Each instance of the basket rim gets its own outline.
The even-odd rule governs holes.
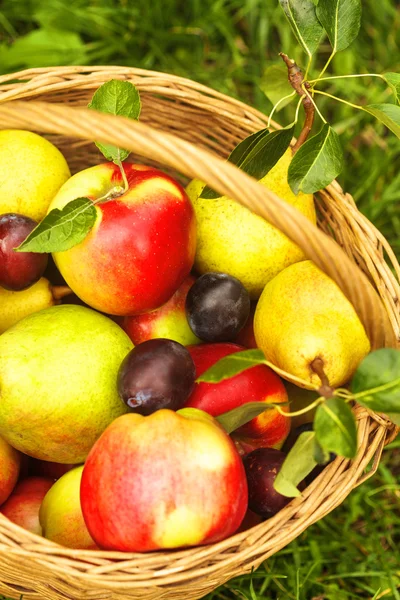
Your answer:
[[[353,409],[356,416],[359,432],[359,444],[357,456],[353,461],[338,458],[326,468],[323,472],[304,492],[302,498],[292,500],[284,509],[271,519],[213,545],[145,553],[112,552],[103,550],[76,550],[65,548],[34,534],[29,533],[0,515],[0,552],[4,551],[13,556],[27,557],[39,566],[46,565],[60,576],[72,577],[88,582],[97,583],[107,589],[116,589],[120,586],[132,590],[184,582],[223,571],[222,580],[231,578],[235,562],[246,561],[246,572],[279,549],[276,543],[271,551],[271,537],[284,526],[280,547],[284,546],[312,523],[321,518],[342,502],[352,488],[364,481],[376,471],[383,447],[395,438],[399,429],[385,417],[355,405]],[[108,73],[140,76],[142,73],[156,76],[158,72],[122,67],[76,67],[30,69],[0,77],[0,130],[7,119],[19,119],[28,126],[33,116],[48,120],[54,129],[64,117],[53,104],[13,100],[3,105],[2,83],[17,75],[26,77],[32,75],[45,79],[48,72],[61,79],[66,75],[92,72],[103,74],[105,68]],[[126,121],[120,117],[105,116],[102,122],[104,138],[96,137],[100,141],[110,141],[106,129],[117,126],[121,139],[125,139],[120,130],[126,127]],[[71,128],[73,132],[74,119],[88,117],[87,129],[91,129],[93,112],[73,107]],[[213,89],[177,76],[171,76],[171,80],[183,85],[187,82],[197,91],[204,88],[212,98],[214,94]],[[246,176],[244,182],[263,200],[272,198],[258,190],[261,186]],[[135,136],[141,136],[143,145],[148,135],[152,136],[151,128],[144,126],[135,130]],[[173,152],[171,134],[164,134],[156,139],[162,139],[168,152]],[[337,183],[333,182],[324,193],[345,196]],[[209,153],[204,153],[205,159],[218,170],[222,161]],[[141,577],[126,572],[139,563],[144,570]],[[318,507],[315,498],[323,494],[329,486],[331,491]],[[235,99],[234,104],[256,115],[252,108]],[[181,148],[193,152],[194,145],[185,143]],[[372,459],[373,463],[370,472],[365,473],[365,469]],[[234,100],[216,91],[218,98]],[[127,573],[118,576],[116,572],[123,570]],[[213,562],[215,556],[227,555]],[[259,112],[260,119],[266,120],[266,116]],[[158,73],[164,78],[169,77],[166,73]],[[160,566],[164,556],[166,566]],[[113,581],[109,580],[108,575],[113,575]],[[172,556],[173,566],[169,565]]]

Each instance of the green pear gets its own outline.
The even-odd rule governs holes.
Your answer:
[[[247,289],[253,299],[258,298],[268,281],[289,265],[305,259],[302,250],[271,224],[242,205],[225,196],[213,200],[199,198],[205,184],[198,180],[193,180],[186,189],[195,209],[197,222],[197,245],[195,266],[200,274],[212,271],[225,272],[239,279]],[[295,207],[312,222],[316,223],[316,213],[312,195],[300,193],[296,195],[292,192],[287,181],[287,174],[292,154],[289,148],[274,167],[259,182]]]
[[[254,329],[257,345],[265,354],[268,360],[290,374],[302,379],[305,387],[321,386],[321,379],[314,370],[315,366],[314,360],[318,358],[331,386],[339,387],[348,381],[361,361],[370,352],[370,343],[363,327],[352,305],[333,280],[324,273],[311,261],[304,261],[288,267],[267,284],[258,302],[255,314]]]
[[[0,336],[0,435],[14,447],[34,458],[61,463],[77,464],[83,462],[94,443],[108,425],[127,410],[117,393],[117,373],[122,361],[133,346],[129,338],[121,328],[107,317],[85,307],[65,304],[45,309],[24,318]]]
[[[2,130],[0,134],[0,214],[13,212],[18,213],[39,221],[45,217],[49,205],[60,188],[70,176],[70,170],[64,157],[58,149],[49,141],[43,137],[33,132],[20,130]]]
[[[23,318],[31,314],[52,306],[58,303],[64,295],[72,293],[68,287],[61,286],[57,287],[53,287],[47,279],[43,277],[29,288],[21,291],[10,291],[0,287],[0,335]]]
[[[56,481],[47,493],[42,502],[39,513],[39,519],[42,531],[44,537],[54,542],[70,548],[81,549],[90,549],[97,548],[87,529],[83,518],[80,501],[80,485],[82,476],[83,464],[64,474],[61,478]]]

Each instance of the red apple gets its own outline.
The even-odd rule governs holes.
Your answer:
[[[33,533],[42,535],[42,530],[39,520],[39,510],[42,502],[46,494],[55,482],[52,479],[40,477],[30,477],[19,482],[16,486],[13,492],[1,508],[0,512],[11,521]]]
[[[194,276],[189,276],[182,284],[168,302],[158,309],[144,314],[133,316],[128,316],[124,318],[122,326],[133,342],[136,345],[153,338],[167,338],[178,342],[186,346],[191,344],[195,344],[200,342],[190,328],[186,317],[185,306],[186,297],[189,290],[195,281]]]
[[[19,476],[21,465],[21,453],[16,450],[11,446],[2,438],[0,438],[0,505],[5,502],[12,492],[17,482]]]
[[[287,402],[287,395],[283,382],[270,368],[264,365],[259,365],[221,382],[216,384],[206,383],[196,383],[194,389],[185,406],[201,409],[214,416],[218,416],[248,402],[272,402],[276,403]],[[282,415],[276,409],[268,409],[234,432],[233,439],[248,445],[248,449],[244,453],[259,446],[266,447],[281,447],[289,432],[290,426],[290,418]],[[230,343],[216,343],[214,344],[202,344],[188,348],[196,367],[196,377],[198,377],[222,358],[230,354],[245,350],[242,346]]]
[[[119,196],[96,205],[97,218],[94,227],[83,241],[67,251],[55,253],[54,258],[60,272],[70,288],[88,305],[102,312],[112,315],[132,315],[157,309],[168,301],[188,275],[194,262],[196,235],[194,210],[182,186],[168,175],[154,168],[141,165],[123,164],[128,184],[128,191],[122,192],[124,183],[119,167],[112,163],[105,163],[82,171],[70,178],[57,194],[48,210],[61,209],[69,202],[77,198],[86,197],[95,200],[114,190]]]
[[[231,535],[238,529],[247,510],[247,486],[242,462],[230,438],[210,415],[190,408],[175,412],[163,408],[147,417],[131,413],[118,418],[105,430],[90,452],[84,466],[81,485],[81,507],[88,530],[100,548],[112,550],[140,552],[162,549],[193,546],[217,542]]]

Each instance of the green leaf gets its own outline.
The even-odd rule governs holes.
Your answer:
[[[265,128],[254,133],[248,136],[243,140],[233,149],[228,158],[227,161],[239,167],[242,162],[259,140],[269,133],[268,129]],[[214,199],[220,197],[220,194],[208,186],[205,186],[200,196],[202,199]]]
[[[361,0],[319,0],[316,12],[318,18],[327,33],[334,52],[342,51],[349,46],[357,36],[359,32],[361,20]]]
[[[281,6],[288,20],[295,35],[307,54],[311,57],[319,45],[323,33],[323,29],[317,18],[316,12],[316,8],[312,0],[279,0]]]
[[[314,458],[317,463],[321,465],[326,465],[330,458],[330,452],[324,449],[317,440],[318,439],[315,439],[314,448]]]
[[[264,93],[274,106],[282,98],[294,91],[288,80],[288,73],[287,68],[276,65],[271,65],[265,70],[260,87]],[[290,103],[294,97],[285,99],[282,103],[280,103],[276,110],[280,110]]]
[[[232,152],[227,160],[248,174],[258,180],[262,179],[272,168],[284,154],[290,143],[294,132],[294,126],[287,129],[283,129],[269,133],[266,128],[250,136],[241,142]],[[221,196],[211,188],[206,186],[201,194],[200,198],[209,199],[213,199]]]
[[[371,105],[368,105],[362,108],[367,112],[373,115],[379,120],[399,138],[400,138],[400,106],[393,104],[375,104]]]
[[[243,371],[258,365],[265,363],[265,357],[262,351],[257,349],[252,349],[240,352],[236,352],[221,359],[196,379],[196,382],[217,383],[241,373]]]
[[[298,484],[314,469],[317,464],[314,457],[315,443],[315,431],[303,432],[299,437],[287,456],[274,482],[274,489],[281,494],[288,497],[297,497],[301,495],[300,491],[297,488]]]
[[[97,111],[138,120],[141,109],[141,105],[139,93],[134,85],[131,82],[114,79],[103,84],[95,93],[88,107]],[[130,152],[110,144],[103,144],[96,141],[96,145],[107,159],[118,163],[126,159]]]
[[[66,204],[62,210],[58,209],[53,209],[35,228],[16,250],[23,252],[27,252],[48,253],[65,251],[80,243],[87,235],[95,223],[97,214],[96,209],[91,200],[87,198],[78,198]]]
[[[259,141],[269,134],[269,131],[266,127],[248,136],[237,145],[232,151],[229,156],[227,160],[231,163],[239,167],[243,164],[243,162],[249,154]]]
[[[318,442],[324,450],[333,452],[340,456],[353,459],[357,451],[357,431],[354,416],[350,408],[342,398],[330,398],[318,407],[315,415],[314,424],[314,428]]]
[[[392,90],[394,94],[396,102],[400,103],[400,74],[392,72],[389,72],[382,75]]]
[[[338,134],[328,124],[324,124],[322,128],[319,132],[304,143],[295,154],[290,164],[288,172],[288,181],[291,188],[296,195],[300,191],[310,194],[322,189],[332,182],[341,171],[343,167],[343,153]]]
[[[354,375],[351,384],[351,390],[360,404],[366,407],[379,412],[400,414],[400,350],[387,348],[373,351],[361,362]]]
[[[259,401],[257,402],[248,402],[232,410],[218,416],[216,419],[225,430],[229,434],[250,421],[267,410],[274,408],[274,404]]]
[[[259,181],[267,174],[283,155],[289,146],[293,136],[294,130],[294,125],[288,129],[285,128],[277,131],[272,132],[260,138],[247,156],[243,160],[239,166],[245,172]]]

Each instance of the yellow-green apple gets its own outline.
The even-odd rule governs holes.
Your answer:
[[[54,484],[47,493],[42,502],[39,513],[39,519],[42,529],[42,534],[45,538],[67,547],[78,549],[92,549],[97,547],[90,535],[83,519],[80,501],[80,488],[83,466],[79,466],[61,476]]]
[[[70,176],[68,165],[60,151],[50,142],[43,137],[29,131],[15,130],[2,130],[0,134],[0,214],[13,212],[21,214],[38,221],[44,217],[51,202],[59,189]]]
[[[173,340],[185,346],[201,342],[190,329],[186,316],[185,307],[186,296],[189,290],[195,281],[194,276],[188,276],[171,298],[162,306],[158,309],[150,312],[139,315],[125,317],[122,326],[133,342],[136,345],[153,338],[165,338]]]
[[[79,172],[66,182],[53,200],[50,209],[61,209],[69,202],[79,197],[86,197],[94,201],[116,189],[118,196],[96,205],[97,218],[94,227],[83,241],[69,250],[54,254],[55,261],[63,277],[74,292],[88,305],[105,313],[122,316],[136,314],[156,309],[168,301],[188,275],[193,265],[196,245],[196,231],[194,211],[189,199],[180,184],[166,174],[152,167],[127,163],[123,166],[128,184],[128,190],[124,192],[122,175],[119,167],[112,163],[104,163]]]
[[[12,492],[17,482],[19,476],[21,465],[21,454],[11,446],[2,438],[0,436],[0,506],[5,502]]]
[[[0,433],[12,446],[34,458],[68,464],[82,464],[92,446],[106,427],[117,417],[127,412],[127,408],[119,397],[117,389],[117,376],[121,363],[133,346],[131,341],[122,328],[105,316],[85,307],[65,304],[45,309],[24,318],[0,336]]]
[[[247,486],[242,462],[231,439],[213,418],[202,411],[182,408],[179,412],[163,409],[147,416],[131,413],[118,418],[107,428],[91,450],[84,466],[81,487],[81,503],[83,515],[90,534],[100,548],[114,550],[144,552],[153,550],[193,546],[216,542],[230,536],[238,529],[247,510]]]
[[[35,534],[42,535],[42,529],[39,520],[39,511],[42,501],[54,482],[52,479],[40,477],[29,477],[18,482],[14,490],[8,499],[3,505],[0,510],[1,513],[14,523]]]
[[[287,402],[287,395],[283,382],[270,368],[264,365],[258,365],[221,382],[217,383],[196,383],[193,391],[185,405],[203,410],[215,417],[234,409],[248,402],[264,402],[283,403]],[[245,453],[257,447],[269,447],[280,448],[288,435],[290,428],[290,418],[281,414],[275,409],[268,409],[234,432],[232,436],[241,452]],[[196,368],[196,378],[201,375],[219,360],[233,353],[243,351],[244,347],[231,343],[216,343],[214,344],[202,344],[188,348]]]

